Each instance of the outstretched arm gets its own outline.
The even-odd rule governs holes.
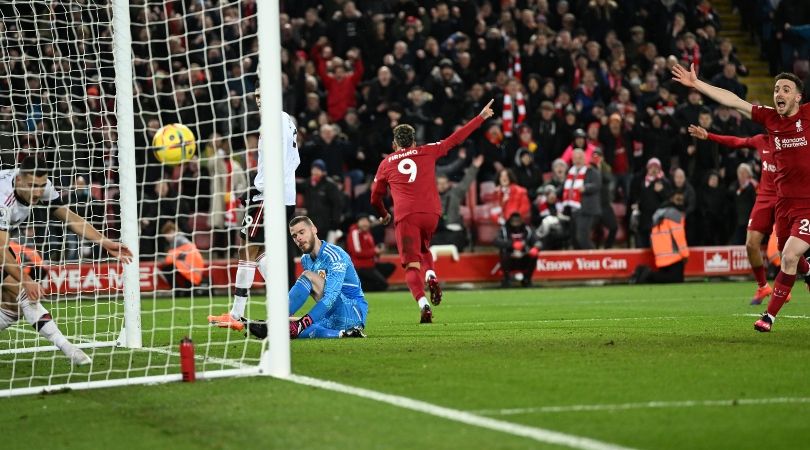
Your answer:
[[[757,148],[754,142],[755,137],[743,138],[727,135],[720,135],[708,132],[704,128],[694,125],[690,125],[688,129],[690,135],[700,140],[709,140],[717,143],[725,147],[734,149],[745,148]]]
[[[677,63],[672,69],[673,79],[685,86],[697,89],[701,93],[706,95],[722,105],[735,109],[748,118],[751,118],[752,109],[753,105],[727,90],[713,86],[699,79],[698,79],[693,63],[689,71]]]
[[[463,126],[457,130],[449,137],[437,143],[429,145],[437,152],[437,158],[446,155],[449,150],[464,142],[470,134],[478,128],[487,119],[491,117],[494,113],[491,106],[494,101],[494,99],[488,103],[476,117],[472,119]]]
[[[131,262],[133,255],[131,251],[126,246],[121,243],[110,240],[95,228],[83,218],[71,210],[66,206],[60,206],[54,209],[54,216],[56,217],[67,225],[69,229],[82,238],[98,243],[113,257],[119,259],[122,263],[127,263]]]
[[[381,220],[383,225],[387,225],[391,218],[383,202],[384,198],[387,194],[388,190],[388,183],[384,176],[384,172],[382,168],[382,162],[372,184],[371,201],[371,205],[377,213]]]

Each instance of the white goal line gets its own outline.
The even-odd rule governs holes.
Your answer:
[[[475,413],[489,416],[506,415],[515,415],[539,413],[593,412],[598,411],[615,411],[641,409],[659,409],[705,407],[727,407],[778,404],[797,404],[810,403],[810,397],[775,397],[775,398],[707,400],[661,401],[654,401],[633,403],[611,404],[573,405],[494,409],[471,411]]]
[[[388,404],[397,407],[411,410],[431,415],[461,423],[530,439],[539,442],[558,445],[581,450],[632,450],[631,448],[584,437],[541,428],[518,424],[486,417],[469,412],[445,407],[409,398],[342,384],[336,382],[297,375],[290,375],[287,380],[299,384],[355,396]]]

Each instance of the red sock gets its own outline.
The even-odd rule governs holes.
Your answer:
[[[768,314],[775,317],[784,304],[791,290],[796,278],[796,275],[790,275],[786,274],[780,270],[780,271],[774,281],[773,293],[767,307]]]
[[[766,274],[764,266],[757,267],[752,267],[752,271],[755,277],[757,283],[759,287],[764,287],[767,283]]]
[[[431,253],[429,251],[422,254],[421,257],[421,269],[425,272],[428,270],[434,270],[435,272],[433,258]]]
[[[417,301],[421,298],[425,297],[424,288],[424,283],[421,272],[420,270],[409,266],[406,270],[405,275],[407,285],[415,300]]]
[[[800,257],[799,260],[797,267],[797,274],[804,275],[810,272],[810,265],[804,257]]]

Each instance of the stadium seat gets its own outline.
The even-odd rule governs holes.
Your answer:
[[[496,192],[497,188],[494,182],[490,181],[485,181],[480,184],[480,197],[482,203],[488,203],[494,201],[496,196]]]

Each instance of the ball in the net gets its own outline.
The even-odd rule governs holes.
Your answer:
[[[196,140],[194,134],[189,128],[184,125],[175,123],[166,125],[160,128],[155,135],[152,142],[153,150],[156,158],[162,163],[168,165],[176,165],[192,159],[196,150]]]

